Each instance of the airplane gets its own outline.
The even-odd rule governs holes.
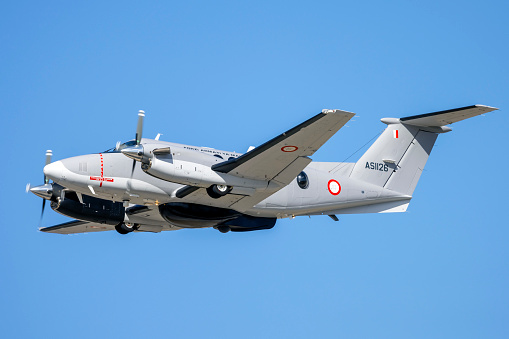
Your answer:
[[[40,228],[45,233],[69,234],[115,230],[121,234],[136,232],[155,232],[212,227],[223,233],[272,229],[278,219],[302,216],[328,216],[337,222],[340,214],[405,212],[438,135],[452,130],[448,125],[498,109],[480,104],[460,108],[400,118],[384,118],[380,121],[388,126],[357,162],[313,162],[310,157],[356,114],[347,111],[327,109],[257,147],[251,147],[245,154],[162,141],[159,134],[155,139],[142,138],[145,111],[139,111],[135,139],[122,143],[104,152],[78,156],[51,162],[52,152],[47,150],[43,185],[32,187],[26,189],[43,199],[41,218],[48,199],[53,210],[76,220],[53,226]]]

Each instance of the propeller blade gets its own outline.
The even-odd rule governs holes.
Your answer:
[[[53,150],[47,150],[46,153],[46,160],[45,165],[47,165],[51,163],[51,159],[53,154],[52,151]]]
[[[39,222],[39,226],[38,227],[40,228],[42,224],[42,221],[45,208],[46,200],[47,199],[43,199],[42,208]]]
[[[50,199],[53,193],[53,184],[49,184],[49,179],[44,174],[44,185],[33,187],[32,188],[30,182],[26,186],[26,192],[30,191],[39,197],[43,198],[42,205],[41,213],[39,221],[39,229],[41,226],[46,204],[46,199]],[[53,155],[51,150],[47,150],[46,155],[45,166],[49,165],[52,159],[52,155]]]
[[[138,113],[138,122],[137,127],[135,141],[136,139],[136,145],[138,145],[141,143],[143,127],[143,121],[145,116],[145,112],[142,110],[141,109]]]
[[[138,115],[138,120],[135,139],[136,141],[136,146],[133,147],[140,146],[136,149],[137,154],[139,151],[139,147],[141,147],[141,152],[143,151],[143,147],[138,145],[140,145],[142,137],[143,128],[143,124],[145,115],[145,113],[143,110],[139,110]],[[133,160],[133,163],[131,173],[131,180],[132,178],[136,164],[136,160]],[[127,154],[123,149],[121,153]]]
[[[47,150],[46,153],[46,160],[45,165],[47,165],[51,163],[51,159],[53,154],[52,155],[52,150]],[[44,183],[47,184],[49,183],[49,179],[44,174]]]
[[[136,160],[133,160],[131,175],[131,179],[132,179],[136,164]]]

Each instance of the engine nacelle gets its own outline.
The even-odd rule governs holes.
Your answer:
[[[158,178],[168,181],[188,185],[203,187],[208,187],[212,185],[225,185],[235,187],[243,187],[255,189],[265,189],[268,184],[266,181],[247,179],[235,176],[229,174],[216,172],[212,170],[210,166],[204,165],[198,163],[179,160],[171,158],[160,158],[153,156],[149,163],[143,164],[142,168],[146,173]]]
[[[170,223],[179,227],[188,228],[192,228],[215,227],[222,232],[229,231],[238,232],[260,230],[273,228],[277,219],[273,218],[255,217],[244,214],[234,210],[196,204],[186,203],[168,203],[159,205],[159,211],[162,217]]]
[[[65,191],[63,198],[59,198],[51,201],[51,208],[61,214],[80,220],[101,223],[105,224],[116,225],[124,221],[125,209],[121,202],[116,202],[100,199],[85,195],[82,196],[83,203],[80,202],[75,192]]]

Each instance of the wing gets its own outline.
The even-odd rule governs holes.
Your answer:
[[[41,231],[49,233],[66,234],[70,234],[83,233],[93,232],[110,231],[116,228],[112,225],[89,222],[77,220],[72,221],[57,225],[38,229]]]
[[[221,205],[221,207],[231,208],[242,212],[249,209],[290,183],[312,160],[307,157],[312,155],[343,126],[353,117],[353,113],[337,110],[325,110],[319,114],[265,143],[253,149],[247,153],[233,160],[214,165],[212,169],[218,172],[227,173],[237,176],[269,182],[268,189],[249,195],[243,195],[235,194],[235,187],[232,193],[212,202],[204,189],[191,190],[183,189],[182,194],[187,202],[209,205]]]
[[[168,224],[161,216],[157,206],[145,206],[138,205],[127,208],[126,215],[129,221],[138,225],[137,232],[158,232],[172,230],[177,230],[181,228]],[[96,232],[116,230],[114,225],[77,220],[72,221],[57,225],[38,229],[41,231],[47,233],[70,234]]]
[[[275,179],[281,184],[285,185],[295,178],[298,174],[310,161],[307,157],[312,155],[331,137],[353,117],[353,113],[337,110],[325,110],[319,114],[267,142],[245,154],[235,159],[212,166],[213,171],[226,173],[245,178],[268,181]]]
[[[402,118],[398,119],[403,123],[418,126],[444,126],[492,111],[497,110],[497,108],[481,105],[474,105],[465,107],[436,112]]]

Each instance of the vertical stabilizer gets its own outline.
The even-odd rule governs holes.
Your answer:
[[[415,189],[438,135],[438,134],[422,130],[418,130],[417,133],[400,160],[395,167],[395,169],[387,181],[384,187],[388,189],[406,194],[411,195]]]
[[[377,185],[407,195],[411,195],[415,188],[436,140],[438,134],[430,131],[426,131],[420,127],[398,123],[390,123],[383,133],[360,159],[356,164],[352,170],[351,177],[357,179]]]

